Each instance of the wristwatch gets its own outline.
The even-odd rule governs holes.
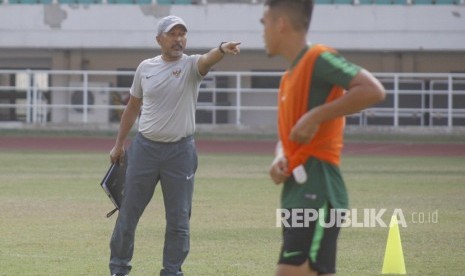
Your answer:
[[[223,54],[225,54],[225,52],[222,48],[222,45],[228,42],[221,42],[219,46],[218,47],[219,51]]]

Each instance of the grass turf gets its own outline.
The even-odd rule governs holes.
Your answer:
[[[117,216],[107,219],[104,215],[113,207],[98,184],[108,165],[107,153],[45,152],[25,152],[7,151],[0,154],[0,275],[108,275],[109,239]],[[409,226],[400,230],[408,275],[460,275],[465,269],[464,259],[465,229],[463,196],[465,192],[465,172],[463,168],[465,158],[423,157],[346,156],[343,160],[342,169],[348,188],[352,208],[387,209],[382,221],[388,222],[395,208],[401,209]],[[191,251],[183,267],[187,275],[273,275],[280,244],[280,229],[275,227],[275,212],[279,205],[280,187],[271,184],[266,172],[272,156],[260,155],[212,155],[200,155],[194,198],[194,207],[191,222]],[[368,228],[349,227],[342,230],[339,241],[338,275],[380,275],[388,230],[382,227]],[[156,188],[155,196],[141,219],[137,231],[132,275],[156,275],[161,267],[164,230],[164,212],[160,187]],[[437,211],[438,222],[427,221],[427,217]],[[425,219],[420,223],[421,215]]]

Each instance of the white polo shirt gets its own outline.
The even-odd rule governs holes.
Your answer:
[[[138,98],[142,98],[143,102],[139,124],[139,132],[147,138],[154,141],[161,142],[174,142],[195,133],[195,113],[200,83],[203,78],[198,69],[197,63],[201,55],[192,55],[190,56],[183,54],[182,58],[177,61],[171,62],[166,62],[159,56],[142,61],[136,70],[133,83],[130,91],[131,95]]]

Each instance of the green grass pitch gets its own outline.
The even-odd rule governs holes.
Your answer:
[[[108,165],[107,153],[45,152],[21,152],[9,150],[0,153],[0,275],[108,275],[109,240],[117,215],[107,219],[104,215],[114,207],[98,185]],[[465,219],[465,158],[427,157],[345,156],[341,165],[349,192],[351,208],[387,209],[382,219],[388,223],[395,208],[403,210],[408,227],[400,229],[406,267],[408,275],[461,275],[465,269]],[[194,205],[191,223],[191,251],[183,267],[186,275],[232,275],[273,275],[280,245],[280,229],[275,227],[275,212],[279,205],[280,186],[273,185],[266,174],[272,156],[255,155],[200,154],[194,197]],[[380,275],[388,232],[388,228],[378,227],[370,228],[351,227],[342,229],[339,241],[338,262],[338,275]],[[156,275],[161,268],[164,228],[164,213],[160,187],[157,187],[154,197],[140,221],[137,231],[132,275]],[[427,218],[437,211],[437,222]]]

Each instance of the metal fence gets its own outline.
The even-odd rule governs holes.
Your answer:
[[[0,70],[0,128],[2,122],[14,122],[21,125],[36,124],[42,125],[61,124],[96,124],[103,125],[118,123],[129,95],[129,89],[132,83],[133,71],[68,71],[46,70]],[[378,73],[374,75],[379,78],[386,88],[387,94],[386,100],[373,107],[347,117],[347,124],[363,126],[390,126],[394,127],[411,126],[433,127],[438,126],[445,127],[465,126],[465,74],[417,73]],[[279,81],[282,72],[210,72],[201,84],[197,108],[197,123],[214,125],[223,124],[231,124],[239,126],[273,126],[276,121],[276,103]]]
[[[11,5],[24,4],[29,5],[33,4],[48,5],[52,4],[69,5],[85,5],[106,4],[113,5],[117,4],[128,5],[195,5],[222,4],[262,4],[265,0],[0,0],[0,4]],[[320,4],[325,5],[461,5],[465,4],[465,0],[315,0],[315,4],[320,5]]]
[[[79,5],[102,4],[122,4],[126,5],[130,4],[137,5],[198,5],[205,5],[213,3],[226,4],[258,4],[264,2],[261,0],[0,0],[0,4],[25,4],[29,5],[34,4],[43,4],[47,5],[54,4]]]

